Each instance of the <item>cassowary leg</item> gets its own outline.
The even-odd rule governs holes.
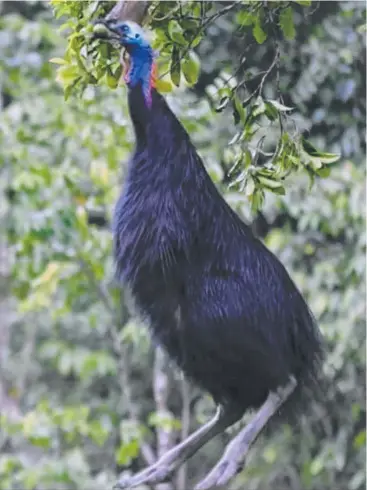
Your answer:
[[[296,380],[292,377],[288,383],[282,388],[269,394],[267,399],[258,411],[251,422],[241,430],[237,436],[229,443],[222,457],[219,461],[206,477],[195,487],[195,490],[207,490],[216,488],[226,484],[243,468],[248,450],[271,418],[291,394],[294,390],[297,384]]]
[[[183,441],[165,454],[153,465],[138,473],[130,477],[120,479],[114,486],[115,489],[129,489],[144,484],[152,485],[166,481],[171,477],[172,473],[178,469],[185,461],[191,457],[205,444],[228,427],[236,422],[243,415],[223,408],[219,407],[214,417]]]

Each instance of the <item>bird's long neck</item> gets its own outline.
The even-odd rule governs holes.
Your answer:
[[[137,48],[129,53],[130,57],[129,70],[125,76],[125,80],[130,90],[140,86],[147,106],[151,107],[151,91],[155,84],[156,66],[154,62],[154,51],[150,48]]]
[[[151,104],[147,104],[142,85],[138,85],[129,89],[129,97],[128,95],[130,113],[134,127],[136,140],[138,147],[146,146],[151,153],[154,148],[161,149],[154,157],[155,158],[162,154],[162,149],[178,148],[184,143],[191,147],[191,143],[186,132],[178,120],[169,107],[164,98],[158,93],[154,87],[151,87]]]
[[[136,143],[136,154],[146,154],[145,167],[151,166],[149,171],[151,175],[163,180],[169,178],[170,182],[175,181],[179,182],[180,178],[187,180],[190,174],[192,184],[197,178],[208,177],[206,171],[191,142],[189,136],[168,105],[164,97],[159,94],[155,88],[156,68],[154,61],[154,54],[152,50],[143,50],[136,53],[132,52],[130,56],[132,65],[128,75],[129,92],[128,97],[130,113],[135,131]],[[141,174],[141,162],[136,169],[131,169],[133,173]],[[132,160],[132,166],[136,166],[134,162],[140,162],[140,157]]]
[[[202,187],[203,180],[207,181],[210,189],[213,185],[196,150],[192,144],[189,136],[168,105],[165,99],[152,87],[152,103],[150,108],[146,105],[141,87],[137,86],[129,91],[129,108],[135,131],[136,141],[136,157],[131,160],[130,175],[138,180],[142,178],[147,179],[146,186],[157,188],[158,182],[162,184],[162,189],[170,188],[172,192],[185,186],[189,186],[192,194],[197,189]]]
[[[191,141],[189,136],[168,105],[164,98],[153,87],[152,92],[152,103],[150,108],[146,105],[141,86],[137,86],[129,90],[129,106],[136,137],[136,151],[130,162],[128,181],[129,192],[144,189],[145,203],[154,210],[154,206],[171,208],[170,213],[176,213],[180,218],[183,229],[189,225],[196,230],[208,225],[207,219],[208,215],[215,217],[224,212],[230,218],[226,221],[232,226],[233,221],[237,219],[230,207],[219,198],[219,193],[205,169],[202,161]],[[206,208],[206,213],[201,212]]]

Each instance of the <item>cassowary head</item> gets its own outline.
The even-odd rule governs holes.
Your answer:
[[[112,41],[116,41],[121,45],[125,47],[129,52],[134,52],[147,50],[151,49],[150,44],[142,28],[134,22],[130,21],[122,21],[112,20],[101,20],[97,21],[94,27],[94,34],[98,36]]]
[[[125,48],[130,57],[130,62],[124,78],[130,89],[141,83],[146,101],[150,106],[151,100],[151,89],[155,84],[156,67],[154,61],[155,54],[142,28],[134,22],[130,21],[126,21],[122,22],[114,20],[102,20],[95,23],[94,30],[95,37],[101,38],[113,43],[117,43]]]

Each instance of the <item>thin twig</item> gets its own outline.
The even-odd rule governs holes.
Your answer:
[[[279,59],[280,54],[279,47],[277,47],[275,51],[275,55],[273,60],[271,64],[265,73],[261,81],[259,90],[259,94],[261,95],[265,81],[276,65]]]
[[[169,391],[169,379],[166,370],[166,360],[164,355],[160,348],[157,348],[155,352],[154,373],[153,389],[156,408],[157,413],[159,418],[163,419],[171,418],[171,414],[167,406]],[[158,458],[160,457],[168,451],[172,445],[172,428],[157,427],[157,452]]]
[[[181,387],[182,410],[181,413],[181,442],[189,436],[190,424],[190,386],[187,380],[182,376]],[[177,490],[187,490],[187,463],[184,463],[180,468],[177,479]]]
[[[141,0],[139,1],[119,0],[111,10],[105,17],[106,20],[116,19],[122,21],[129,20],[142,24],[146,15],[150,2]]]
[[[210,24],[219,18],[231,11],[235,7],[241,3],[237,0],[230,4],[225,7],[211,16],[202,23],[201,28],[203,30]]]
[[[246,104],[256,95],[261,95],[262,93],[263,87],[266,80],[276,65],[278,61],[280,54],[279,48],[277,47],[275,51],[275,55],[271,64],[267,70],[265,71],[263,76],[258,86],[257,87],[244,102],[244,104]],[[246,81],[244,81],[237,85],[236,90],[242,86],[245,85]]]
[[[151,20],[155,21],[156,22],[161,22],[168,19],[170,17],[177,11],[180,9],[180,5],[177,5],[174,7],[168,12],[163,16],[159,18],[155,17],[151,14]]]

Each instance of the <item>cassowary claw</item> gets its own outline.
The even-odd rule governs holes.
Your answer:
[[[250,423],[244,427],[232,441],[228,444],[222,457],[205,478],[195,486],[195,490],[214,490],[227,485],[229,481],[241,471],[244,466],[247,453],[267,423],[292,393],[297,385],[295,378],[291,377],[286,385],[275,392],[271,392]],[[115,484],[115,489],[123,490],[143,484],[154,484],[166,482],[181,465],[208,441],[220,432],[238,420],[238,416],[233,412],[226,412],[218,408],[216,415],[208,422],[180,444],[164,455],[158,462],[137,474],[131,477],[123,478]]]
[[[114,485],[113,490],[120,490],[131,489],[137,486],[144,484],[148,484],[153,485],[166,482],[171,476],[175,468],[171,468],[162,464],[156,464],[140,472],[135,475],[128,477],[123,477]]]
[[[203,480],[198,483],[193,490],[213,490],[220,487],[225,486],[225,489],[231,479],[241,472],[245,465],[244,454],[238,454],[232,457],[229,453],[228,456],[224,455]]]
[[[194,490],[211,490],[226,485],[237,474],[241,471],[245,464],[245,461],[248,451],[267,423],[280,407],[289,397],[292,393],[297,385],[296,381],[292,376],[288,383],[283,387],[278,389],[276,393],[270,393],[268,397],[251,422],[242,429],[239,433],[228,445],[222,457],[206,477],[200,482],[196,486]]]

